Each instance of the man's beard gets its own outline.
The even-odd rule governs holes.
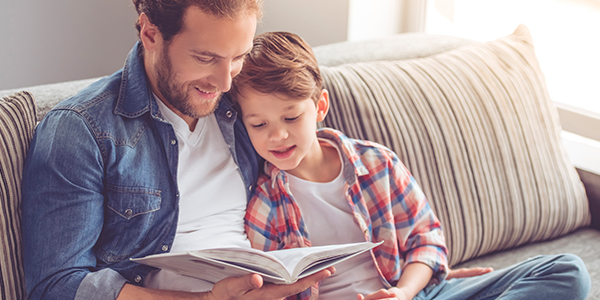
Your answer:
[[[157,88],[166,101],[172,105],[176,109],[183,114],[196,119],[208,116],[215,111],[217,105],[221,98],[222,94],[220,93],[217,95],[213,106],[207,110],[203,111],[195,110],[191,103],[188,91],[197,87],[202,91],[214,91],[217,89],[213,86],[209,86],[198,82],[192,82],[188,84],[177,82],[177,75],[174,73],[171,60],[168,51],[169,44],[164,44],[162,52],[156,67],[157,77]]]

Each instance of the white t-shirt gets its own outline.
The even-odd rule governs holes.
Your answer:
[[[365,237],[355,220],[352,210],[345,197],[346,193],[344,186],[343,169],[335,180],[326,183],[310,182],[288,174],[290,191],[299,207],[303,218],[306,224],[311,244],[315,246],[361,242],[365,242]],[[319,295],[319,300],[340,299],[356,299],[357,293],[368,294],[385,287],[381,281],[370,252],[367,252],[336,265],[336,274],[320,282]]]
[[[179,155],[177,177],[180,196],[179,209],[179,217],[176,234],[171,252],[184,252],[202,249],[222,247],[251,247],[244,230],[244,217],[247,204],[245,188],[240,172],[223,137],[214,114],[200,119],[193,132],[189,130],[187,123],[157,99],[160,110],[166,121],[172,124],[178,139]],[[174,290],[193,291],[203,291],[210,290],[213,284],[202,280],[178,275],[168,271],[158,270],[150,273],[144,282],[146,287]]]

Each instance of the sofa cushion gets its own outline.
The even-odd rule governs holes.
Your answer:
[[[331,112],[322,125],[339,129],[351,137],[379,142],[393,149],[417,179],[442,223],[449,248],[449,264],[453,265],[484,254],[536,241],[553,239],[590,223],[590,215],[584,188],[561,143],[557,112],[548,94],[544,78],[535,55],[532,39],[526,27],[521,25],[512,35],[485,43],[474,43],[428,57],[402,60],[349,63],[333,67],[322,66],[321,71],[331,98]]]
[[[22,92],[9,96],[0,98],[0,291],[1,299],[24,299],[25,294],[21,250],[21,209],[20,205],[21,195],[21,185],[22,171],[24,160],[36,123],[35,105],[32,95],[26,92]]]

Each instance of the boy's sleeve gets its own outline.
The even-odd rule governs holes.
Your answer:
[[[434,272],[433,279],[438,282],[444,279],[448,273],[447,256],[448,251],[440,222],[429,205],[426,197],[414,178],[393,152],[390,164],[390,185],[393,212],[401,255],[403,256],[405,265],[414,262],[424,263],[431,267]]]
[[[247,206],[245,218],[245,229],[249,239],[253,248],[265,251],[279,250],[280,240],[277,230],[277,222],[276,218],[277,212],[277,199],[279,195],[276,190],[270,188],[271,181],[264,175],[260,176],[258,182],[257,187],[252,198]],[[296,295],[286,298],[286,300],[306,300],[311,299],[311,295],[318,294],[318,282],[314,286]]]
[[[276,212],[275,201],[271,201],[269,190],[269,181],[261,175],[258,181],[258,185],[251,200],[248,204],[245,217],[245,229],[249,239],[253,248],[265,251],[278,250],[279,238],[274,225]]]

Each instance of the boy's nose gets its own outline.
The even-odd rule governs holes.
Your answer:
[[[270,141],[278,141],[285,140],[288,136],[287,130],[286,130],[283,128],[274,128],[274,129],[270,131],[270,133],[269,137]]]

